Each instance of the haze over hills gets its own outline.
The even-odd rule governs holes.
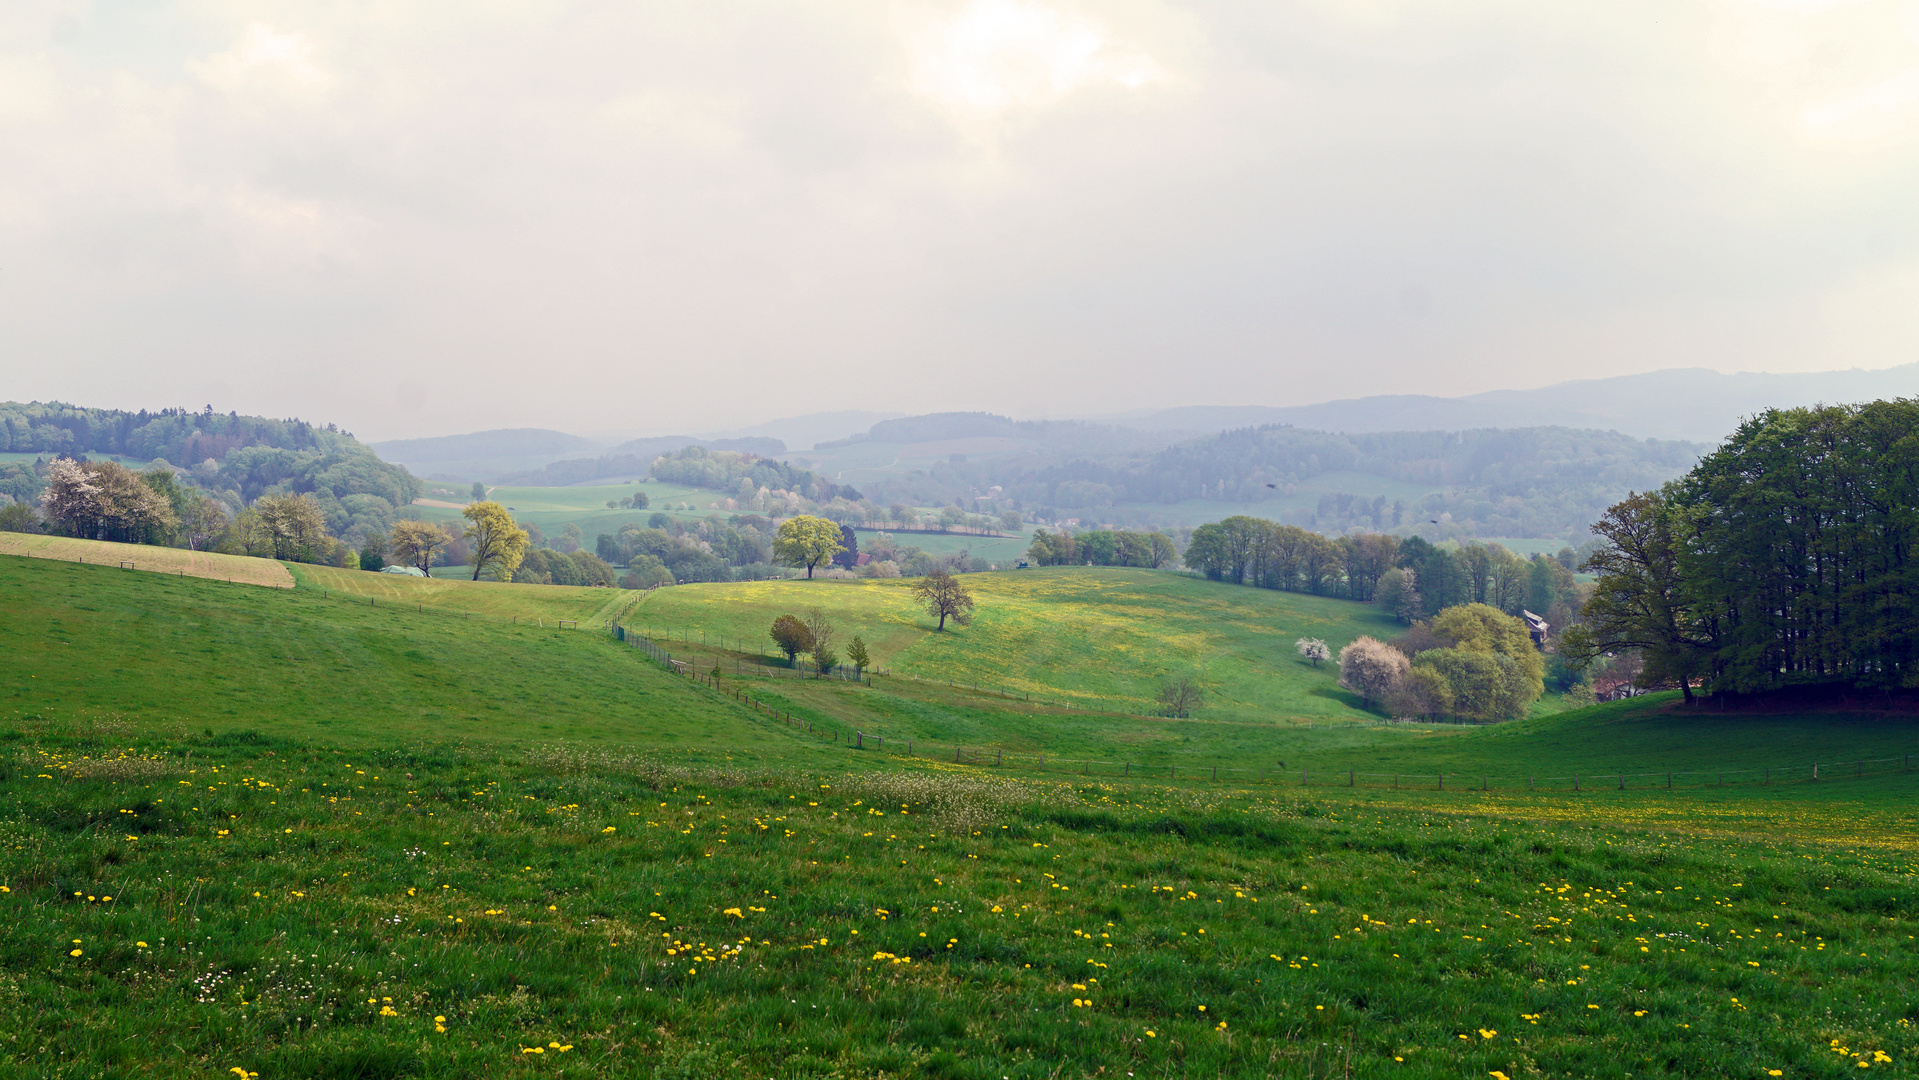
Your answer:
[[[1357,433],[1549,426],[1610,430],[1642,438],[1712,442],[1726,438],[1742,419],[1769,408],[1913,396],[1919,393],[1919,362],[1885,369],[1795,373],[1722,373],[1702,368],[1672,369],[1599,379],[1573,380],[1531,390],[1501,390],[1450,398],[1420,395],[1382,395],[1287,407],[1241,406],[1188,406],[1139,415],[1091,418],[1102,422],[1151,431],[1200,432],[1278,423],[1332,432]]]

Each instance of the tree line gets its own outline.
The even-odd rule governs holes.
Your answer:
[[[1919,686],[1919,436],[1919,399],[1904,399],[1856,405],[1770,410],[1747,421],[1684,477],[1612,505],[1593,528],[1606,542],[1584,565],[1600,577],[1581,626],[1569,633],[1561,648],[1588,659],[1629,651],[1643,659],[1642,684],[1679,687],[1690,702],[1696,687],[1711,693],[1750,694],[1803,686],[1887,690]]]
[[[864,498],[857,489],[834,483],[809,471],[754,453],[708,449],[695,445],[659,457],[650,464],[649,475],[661,481],[730,492],[750,483],[752,490],[760,489],[792,491],[821,504],[838,499],[857,503]]]
[[[1299,528],[1243,515],[1194,528],[1183,558],[1186,565],[1212,579],[1259,587],[1376,602],[1408,624],[1461,604],[1482,603],[1513,616],[1529,609],[1560,626],[1573,621],[1584,597],[1571,569],[1578,557],[1567,547],[1556,556],[1521,557],[1498,543],[1434,544],[1416,536],[1404,538],[1376,533],[1328,537]]]

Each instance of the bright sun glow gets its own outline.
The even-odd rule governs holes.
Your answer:
[[[908,36],[912,57],[911,88],[960,111],[990,115],[1018,106],[1044,105],[1081,89],[1104,85],[1138,88],[1167,78],[1165,70],[1150,56],[1114,41],[1108,29],[1082,16],[1014,0],[972,0],[954,16],[930,21]]]
[[[299,32],[281,32],[266,24],[255,22],[250,25],[230,50],[189,66],[199,76],[213,85],[231,91],[264,78],[282,83],[289,88],[311,90],[323,88],[330,80],[330,75],[313,61],[314,44],[307,35]]]

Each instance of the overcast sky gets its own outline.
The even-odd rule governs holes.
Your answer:
[[[450,0],[8,0],[0,6],[0,396],[135,408],[183,405],[336,421],[369,439],[532,425],[585,432],[706,430],[821,409],[967,409],[1053,417],[1197,403],[1282,405],[1383,392],[1463,393],[1678,366],[1778,371],[1887,366],[1919,359],[1919,0],[1502,2],[1471,0],[806,2]]]

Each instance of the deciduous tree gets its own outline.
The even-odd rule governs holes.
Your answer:
[[[813,657],[819,677],[823,677],[838,659],[837,652],[831,647],[835,634],[835,627],[822,610],[815,608],[810,611],[806,620],[806,626],[813,642],[809,650]]]
[[[415,566],[424,573],[430,573],[435,554],[447,545],[447,535],[438,525],[422,521],[403,520],[395,523],[390,533],[390,548],[392,557],[401,564]]]
[[[1680,570],[1674,508],[1670,507],[1669,490],[1633,495],[1608,509],[1592,528],[1606,543],[1585,562],[1583,569],[1600,575],[1598,585],[1583,609],[1583,621],[1560,635],[1557,648],[1570,660],[1587,664],[1603,656],[1637,649],[1645,659],[1644,678],[1653,683],[1676,683],[1689,703],[1693,698],[1691,683],[1705,666],[1705,649],[1691,615]]]
[[[825,563],[841,549],[839,525],[825,518],[802,514],[788,519],[778,527],[773,546],[774,558],[783,565],[805,568],[809,579],[816,567]]]
[[[798,655],[812,650],[814,644],[811,632],[803,621],[791,614],[783,614],[774,620],[770,632],[771,638],[786,656],[790,667],[794,664]]]
[[[473,580],[478,581],[483,571],[490,567],[501,582],[511,581],[513,573],[522,561],[529,546],[527,531],[520,528],[503,505],[495,501],[482,501],[468,505],[462,512],[469,524],[464,531],[464,537],[470,545],[469,560],[474,567]]]
[[[325,517],[316,503],[307,495],[263,495],[252,505],[272,537],[275,558],[298,562],[313,562],[328,550]]]
[[[864,670],[870,663],[870,655],[867,647],[861,636],[855,635],[848,644],[846,652],[847,659],[856,665],[856,674],[863,675]]]
[[[925,606],[929,614],[939,619],[938,629],[942,631],[949,618],[961,627],[970,624],[975,603],[970,593],[955,576],[941,568],[924,576],[912,589],[913,598]]]
[[[1295,646],[1297,652],[1316,667],[1323,661],[1331,658],[1331,653],[1326,643],[1321,639],[1302,637],[1296,641]]]
[[[1191,677],[1180,676],[1167,681],[1157,694],[1157,701],[1175,718],[1188,717],[1203,704],[1203,691]]]

